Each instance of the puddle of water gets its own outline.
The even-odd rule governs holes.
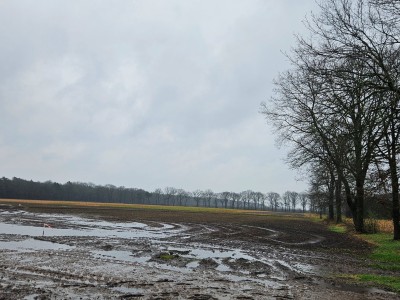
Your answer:
[[[106,237],[112,237],[134,239],[138,238],[161,239],[177,235],[183,232],[187,227],[171,224],[157,223],[156,226],[150,226],[146,224],[137,222],[111,222],[102,220],[90,219],[86,219],[70,215],[36,214],[29,213],[22,211],[18,211],[18,216],[15,212],[12,219],[6,223],[1,223],[0,230],[0,234],[14,234],[36,236],[40,236],[44,234],[46,236],[83,236]],[[49,224],[56,224],[60,222],[64,223],[63,227],[71,225],[71,228],[43,228],[43,223],[40,222],[40,218]],[[33,225],[24,225],[20,224],[23,220],[37,223],[37,226]],[[0,217],[10,215],[8,211],[0,210]],[[10,222],[15,223],[10,225]]]
[[[136,222],[124,223],[82,218],[68,215],[33,214],[20,211],[20,215],[11,216],[11,222],[21,223],[22,215],[29,223],[36,222],[37,226],[31,226],[19,224],[0,223],[0,234],[14,234],[26,236],[42,236],[43,232],[45,236],[60,236],[108,238],[112,237],[128,239],[149,239],[150,244],[166,251],[176,252],[182,257],[194,260],[183,267],[178,267],[167,264],[161,264],[149,261],[152,257],[135,253],[136,257],[131,251],[118,251],[88,250],[94,257],[142,264],[159,269],[169,270],[184,273],[195,271],[199,266],[199,262],[203,259],[214,259],[218,264],[215,270],[227,275],[235,273],[240,275],[236,277],[231,277],[232,281],[242,281],[249,278],[249,272],[242,270],[232,270],[228,265],[224,264],[224,260],[229,259],[233,260],[244,259],[253,262],[261,262],[270,266],[278,273],[282,273],[279,267],[273,266],[277,263],[291,270],[302,273],[309,273],[313,272],[313,267],[309,265],[298,263],[289,264],[281,260],[268,258],[263,255],[260,257],[255,253],[251,255],[239,249],[214,248],[210,245],[198,244],[188,246],[181,243],[172,243],[162,239],[177,236],[187,236],[185,232],[189,227],[177,224],[165,224],[155,223],[158,227]],[[68,250],[76,247],[32,239],[17,242],[0,242],[0,249],[23,250]],[[73,228],[42,228],[43,220],[50,224],[63,222],[63,226],[69,226]],[[257,279],[264,283],[269,281],[261,276]],[[0,217],[7,214],[0,210]],[[253,282],[258,278],[252,278]]]
[[[220,263],[216,269],[217,271],[224,272],[230,272],[233,270],[230,267],[224,264]]]
[[[196,269],[199,265],[199,262],[197,261],[193,261],[191,262],[187,264],[186,263],[186,268],[192,269]]]
[[[149,260],[152,258],[149,256],[136,257],[132,255],[132,253],[128,251],[122,251],[114,250],[108,251],[94,250],[90,252],[97,258],[104,258],[117,260],[131,262],[141,263],[145,263]]]
[[[247,254],[246,254],[239,250],[222,250],[210,248],[209,249],[205,248],[188,248],[172,247],[168,247],[167,250],[168,251],[176,252],[184,257],[202,259],[213,258],[217,259],[230,258],[238,259],[241,258],[249,260],[256,260],[255,258]],[[185,254],[186,251],[189,254]]]
[[[143,238],[154,239],[160,239],[175,236],[181,231],[177,230],[171,231],[151,230],[143,230],[131,228],[118,228],[121,230],[115,230],[117,229],[110,226],[110,229],[98,228],[90,228],[80,229],[72,228],[68,229],[52,228],[45,228],[37,226],[31,226],[16,224],[11,224],[1,223],[0,230],[0,234],[11,234],[35,236],[45,236],[71,236],[82,237],[86,236],[101,237],[111,237],[131,239]]]
[[[72,224],[84,226],[96,227],[107,228],[111,227],[115,229],[115,228],[132,229],[152,229],[151,227],[146,224],[135,222],[126,223],[118,222],[111,222],[100,220],[91,220],[89,219],[85,220],[77,218],[77,219],[71,221],[71,220],[67,219],[68,222]]]
[[[37,215],[45,219],[51,219],[57,221],[62,220],[67,223],[89,227],[95,227],[115,229],[115,228],[124,229],[143,229],[153,231],[157,231],[170,230],[175,228],[175,226],[171,224],[157,223],[155,222],[156,226],[150,226],[150,225],[138,222],[112,222],[103,220],[93,219],[86,219],[79,217],[71,215],[54,215],[43,214]],[[178,224],[178,228],[180,227]]]
[[[297,271],[301,271],[302,273],[315,274],[315,267],[313,267],[313,266],[300,263],[296,263],[292,265]]]
[[[18,250],[16,251],[25,250],[69,250],[75,248],[75,247],[70,246],[62,244],[54,243],[46,241],[39,240],[33,239],[25,239],[27,240],[19,241],[1,241],[0,244],[0,249],[9,250]]]
[[[218,262],[218,267],[214,270],[224,273],[229,273],[236,272],[245,275],[250,275],[249,271],[239,269],[235,271],[223,262],[226,259],[234,260],[243,259],[253,262],[260,262],[272,267],[278,275],[282,271],[274,265],[277,263],[290,270],[300,273],[315,274],[315,270],[313,266],[300,263],[289,264],[282,260],[266,258],[265,257],[257,258],[237,249],[225,249],[201,248],[200,244],[199,248],[177,247],[167,246],[166,250],[178,253],[180,256],[197,260],[196,262],[192,262],[186,265],[187,268],[194,269],[198,267],[198,260],[211,258]],[[261,275],[257,277],[261,279]]]
[[[5,211],[1,210],[1,214],[4,215],[10,215],[23,214],[23,212],[19,211]]]

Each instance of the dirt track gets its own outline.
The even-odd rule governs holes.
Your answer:
[[[370,250],[368,245],[349,236],[328,231],[322,226],[304,219],[267,214],[225,214],[94,208],[49,207],[37,206],[26,207],[0,206],[0,299],[85,299],[313,299],[398,299],[398,295],[379,289],[346,283],[334,276],[339,273],[370,273],[367,260],[358,258]],[[44,223],[50,224],[52,228],[43,227]]]

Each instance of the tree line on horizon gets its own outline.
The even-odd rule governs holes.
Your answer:
[[[247,190],[240,192],[215,192],[210,189],[190,191],[172,187],[158,188],[151,192],[142,189],[111,185],[97,185],[92,183],[76,182],[69,182],[62,184],[53,181],[37,182],[14,177],[10,179],[3,177],[0,180],[0,199],[56,200],[90,202],[160,205],[173,206],[211,207],[215,208],[261,210],[292,212],[311,212],[325,214],[327,210],[329,195],[322,192],[318,194],[305,192],[299,193],[292,191],[287,191],[281,194],[274,192],[264,193]],[[383,205],[379,210],[382,217],[387,217],[387,211],[382,210]],[[373,198],[367,203],[376,203]]]
[[[280,74],[275,81],[275,95],[269,102],[261,104],[261,112],[274,127],[279,141],[290,148],[287,160],[291,167],[305,170],[310,178],[310,193],[318,194],[323,193],[328,195],[328,214],[330,220],[342,221],[343,202],[352,215],[355,230],[361,233],[366,232],[364,219],[375,214],[376,210],[366,206],[368,199],[373,198],[378,202],[390,201],[395,241],[400,239],[399,181],[400,133],[400,0],[325,0],[319,2],[320,13],[311,15],[305,22],[308,31],[306,36],[297,36],[297,42],[291,53],[287,55],[291,63],[290,69]]]
[[[0,198],[7,199],[56,200],[113,203],[140,204],[175,206],[183,206],[206,207],[238,209],[270,210],[279,211],[295,211],[298,209],[304,211],[309,209],[317,211],[320,206],[310,200],[307,194],[288,191],[281,195],[275,192],[266,193],[256,192],[248,190],[239,193],[226,191],[219,193],[215,192],[210,189],[190,191],[173,187],[157,188],[152,193],[143,189],[133,188],[129,188],[122,186],[118,187],[112,184],[98,185],[92,183],[76,182],[67,182],[63,184],[51,181],[37,182],[14,177],[11,180],[3,176],[0,180]]]

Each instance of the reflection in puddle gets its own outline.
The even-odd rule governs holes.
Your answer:
[[[195,269],[199,267],[199,262],[197,261],[193,261],[191,262],[187,264],[186,263],[186,268],[193,269]]]
[[[254,257],[247,254],[240,250],[224,249],[223,250],[214,248],[208,248],[198,244],[198,247],[194,248],[169,247],[165,250],[178,253],[185,257],[194,257],[199,259],[216,258],[220,259],[227,258],[233,258],[238,259],[240,258],[250,260],[254,260]]]
[[[19,251],[22,250],[69,250],[75,248],[75,247],[70,246],[46,241],[34,239],[25,239],[27,240],[17,241],[0,241],[0,249],[15,250]]]
[[[220,263],[216,269],[217,271],[224,272],[230,272],[233,270],[230,267],[222,263]]]
[[[44,228],[43,224],[39,223],[38,226],[33,226],[27,225],[2,223],[0,230],[0,234],[11,234],[35,236],[48,236],[52,237],[57,236],[72,236],[81,237],[85,236],[100,237],[110,237],[132,239],[144,238],[153,239],[163,239],[177,235],[182,232],[184,227],[175,228],[175,226],[168,224],[161,224],[161,227],[152,227],[145,224],[136,222],[126,223],[116,223],[104,221],[92,220],[87,220],[75,217],[68,217],[62,216],[67,224],[73,225],[72,228]],[[22,220],[17,218],[14,220],[19,222]],[[46,219],[51,219],[48,217],[42,216]],[[59,218],[56,222],[60,222]],[[5,213],[0,211],[1,214]]]
[[[127,251],[115,251],[117,250],[108,251],[94,250],[90,252],[97,258],[104,258],[117,260],[129,262],[144,263],[151,259],[151,257],[149,256],[143,256],[139,257],[133,256],[131,252]]]

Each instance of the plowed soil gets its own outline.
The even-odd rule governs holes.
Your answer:
[[[63,207],[57,206],[4,204],[0,206],[0,299],[227,299],[398,299],[399,295],[380,288],[348,282],[337,275],[342,274],[375,273],[365,255],[371,251],[371,246],[352,235],[330,232],[323,224],[310,221],[300,215],[256,212],[240,213],[221,213],[94,207]]]

